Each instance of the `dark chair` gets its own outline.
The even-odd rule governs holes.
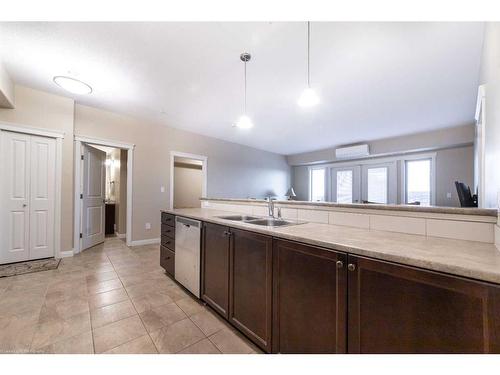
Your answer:
[[[455,184],[460,203],[461,207],[478,207],[478,202],[477,195],[472,195],[469,187],[465,184],[461,182],[455,180]]]

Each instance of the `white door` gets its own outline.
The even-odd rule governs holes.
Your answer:
[[[363,165],[361,173],[362,177],[362,200],[370,203],[391,204],[397,204],[397,175],[396,162],[389,162],[387,163],[373,164]]]
[[[55,151],[56,145],[54,139],[27,135],[18,133],[2,131],[1,136],[0,185],[1,191],[0,195],[2,209],[0,215],[1,230],[0,239],[0,263],[9,263],[54,256],[55,196]]]
[[[55,139],[35,136],[31,136],[31,165],[30,202],[29,206],[30,212],[30,259],[38,259],[54,256],[54,234],[55,212],[55,177],[56,143]]]
[[[88,145],[83,145],[83,159],[82,214],[82,250],[89,248],[98,244],[104,242],[105,234],[105,167],[106,153]]]
[[[351,167],[336,167],[330,169],[331,183],[331,194],[330,201],[340,203],[358,203],[360,200],[360,166],[355,166]]]

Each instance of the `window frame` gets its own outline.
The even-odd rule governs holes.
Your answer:
[[[308,168],[309,170],[309,201],[312,202],[317,202],[319,201],[313,201],[312,198],[312,175],[314,170],[324,170],[325,175],[324,176],[324,200],[319,202],[327,202],[329,198],[329,182],[328,184],[329,176],[329,168],[326,166],[312,166]]]
[[[405,156],[400,160],[401,166],[401,187],[400,198],[401,204],[408,204],[407,199],[407,168],[406,166],[408,161],[430,160],[430,206],[435,206],[436,204],[437,187],[436,176],[436,153],[428,153],[426,154],[421,154],[409,155]]]

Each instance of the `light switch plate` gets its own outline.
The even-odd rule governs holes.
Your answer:
[[[145,223],[145,228],[146,230],[150,230],[151,228],[151,223]]]
[[[161,193],[164,193],[165,191],[165,187],[163,186],[162,185],[160,189]]]

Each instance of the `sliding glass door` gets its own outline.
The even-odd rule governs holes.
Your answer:
[[[352,166],[354,167],[336,168],[330,168],[331,184],[330,195],[330,201],[340,203],[358,203],[360,200],[360,166]]]
[[[397,204],[397,175],[396,162],[387,162],[389,163],[371,164],[363,165],[361,168],[361,177],[362,183],[361,194],[363,202],[386,204]]]

